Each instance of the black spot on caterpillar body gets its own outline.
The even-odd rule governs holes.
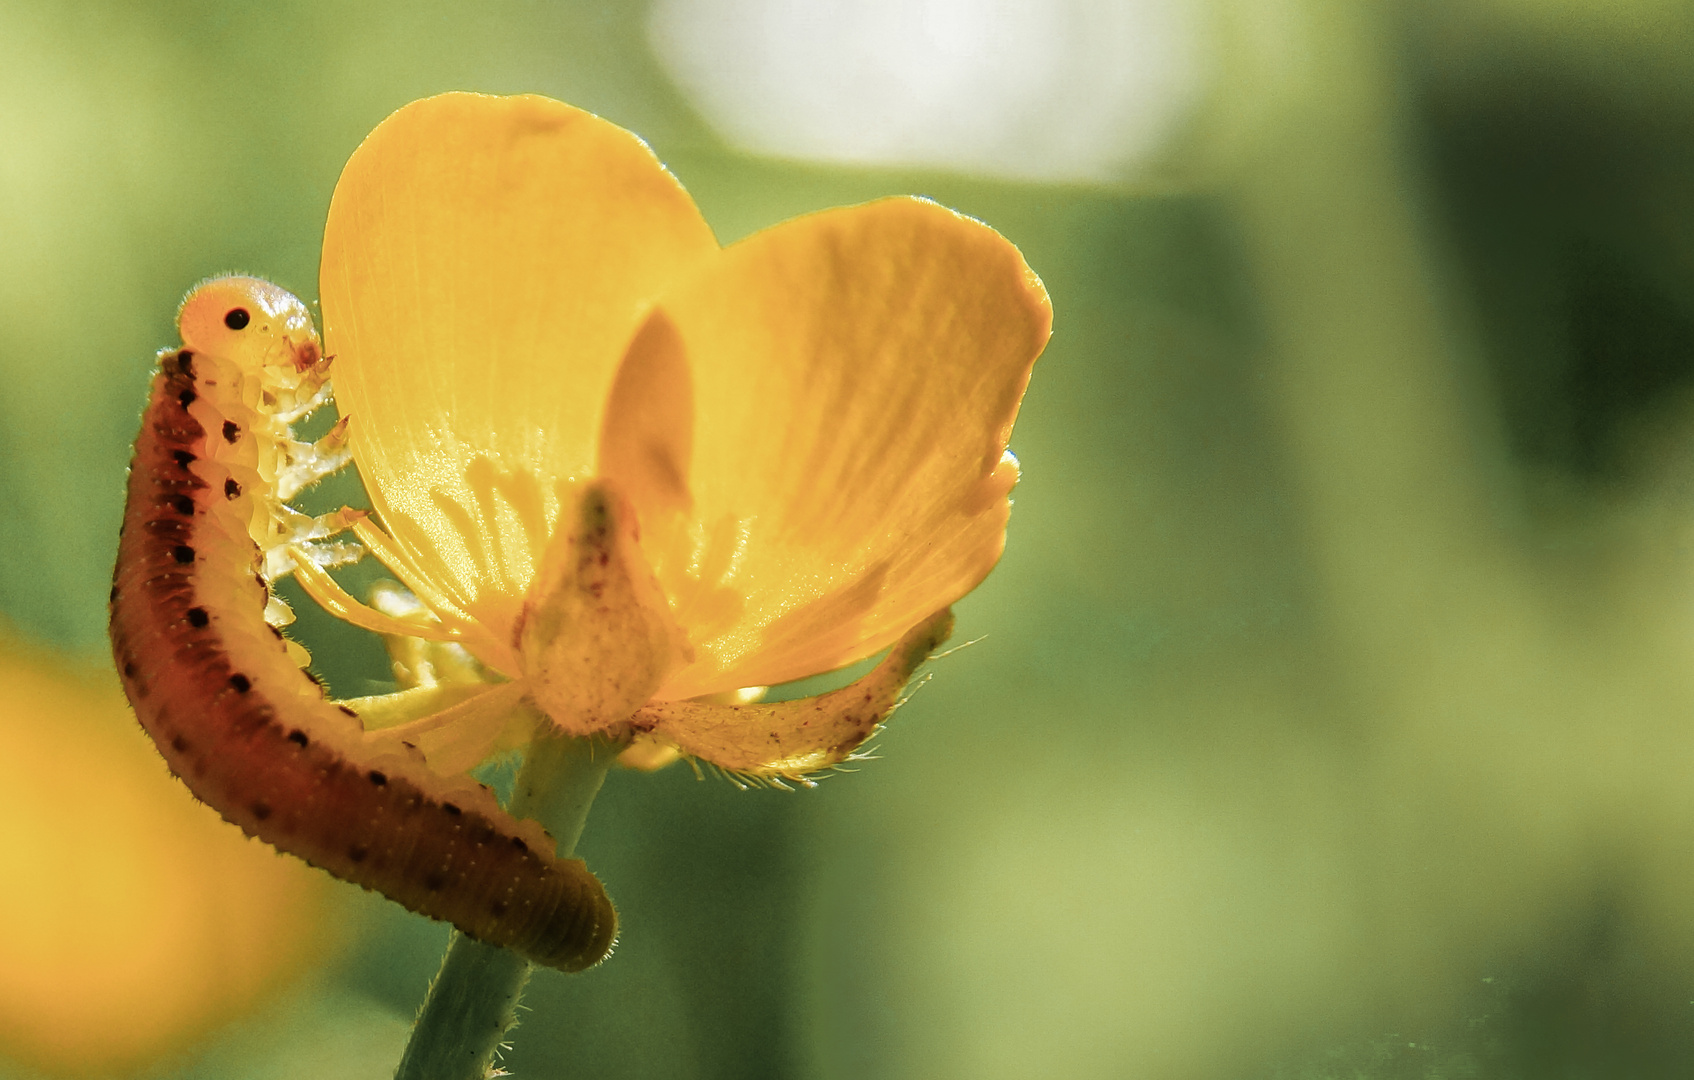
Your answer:
[[[611,950],[617,917],[601,885],[580,860],[560,859],[539,824],[509,815],[486,790],[467,778],[438,776],[417,759],[368,746],[353,711],[329,701],[290,654],[288,641],[266,620],[272,552],[295,538],[289,529],[276,530],[281,500],[251,455],[271,453],[271,476],[293,447],[286,423],[308,409],[325,381],[325,366],[304,304],[282,290],[254,278],[225,278],[206,283],[189,296],[179,317],[185,348],[163,353],[135,448],[112,594],[110,630],[115,658],[138,717],[172,770],[196,795],[246,832],[355,884],[377,891],[421,914],[450,922],[471,937],[507,947],[538,963],[570,971],[589,967]],[[229,441],[227,424],[251,438]]]

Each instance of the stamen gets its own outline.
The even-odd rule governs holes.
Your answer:
[[[468,623],[473,622],[462,608],[433,583],[429,576],[425,575],[410,556],[383,530],[368,517],[352,524],[353,532],[370,553],[396,574],[412,593],[437,614],[456,621]]]
[[[296,578],[304,589],[325,611],[353,625],[376,633],[421,638],[434,641],[457,642],[464,636],[456,631],[437,625],[401,620],[370,607],[355,599],[337,582],[297,543],[287,549],[293,561]]]

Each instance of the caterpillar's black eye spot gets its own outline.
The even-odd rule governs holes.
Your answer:
[[[351,845],[348,850],[347,853],[350,860],[356,863],[362,862],[368,856],[368,848],[362,845]]]
[[[191,452],[184,450],[178,450],[173,452],[173,458],[179,465],[185,468],[190,465],[196,460],[196,456]]]
[[[185,409],[192,405],[197,398],[196,392],[191,389],[186,389],[181,392],[178,399],[181,406]]]
[[[388,779],[383,772],[372,770],[369,775],[370,782],[374,785],[380,787],[387,785]]]
[[[239,483],[232,478],[226,480],[224,486],[224,492],[227,499],[233,499],[238,497],[242,494],[242,489]]]
[[[178,494],[171,499],[171,504],[178,513],[187,516],[192,516],[195,511],[195,504],[189,496]]]
[[[172,738],[171,745],[174,750],[179,753],[184,753],[189,749],[190,743],[182,735],[177,735]]]
[[[138,673],[138,669],[136,665],[133,661],[126,661],[123,667],[123,673],[126,678],[134,679]]]
[[[463,813],[460,807],[451,803],[443,803],[443,809],[451,816],[458,817]]]
[[[251,320],[250,312],[244,308],[237,307],[230,310],[224,315],[224,323],[230,330],[241,330],[248,326]]]
[[[205,628],[209,623],[209,615],[205,609],[200,607],[190,608],[187,614],[188,623],[197,628]]]
[[[240,426],[234,422],[226,420],[222,426],[222,433],[226,442],[233,444],[240,438]]]
[[[262,801],[257,801],[251,805],[251,811],[253,815],[257,820],[262,821],[268,819],[272,812],[272,808],[266,803]]]
[[[229,685],[239,693],[246,694],[251,688],[251,680],[243,674],[237,673],[230,676],[229,681]]]
[[[522,852],[528,852],[528,846],[521,838],[513,837],[511,841],[513,847]]]
[[[119,588],[115,584],[111,589],[109,596],[109,602],[115,603],[119,595]]]
[[[288,740],[303,748],[309,746],[309,737],[302,731],[297,729],[290,732],[287,736]]]
[[[180,564],[187,564],[192,563],[195,559],[195,551],[193,547],[186,545],[178,545],[172,548],[172,555],[175,561]]]

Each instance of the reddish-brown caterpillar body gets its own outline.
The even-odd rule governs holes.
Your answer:
[[[178,316],[184,348],[163,351],[136,443],[112,592],[110,629],[116,664],[137,716],[173,771],[201,799],[249,834],[483,941],[507,947],[540,964],[574,972],[603,959],[616,937],[616,915],[602,887],[581,861],[553,857],[553,843],[535,822],[514,818],[480,784],[433,773],[418,756],[368,742],[354,712],[329,700],[274,624],[285,620],[268,586],[290,566],[288,551],[346,527],[343,514],[307,519],[281,501],[347,460],[340,428],[315,445],[293,442],[287,426],[323,400],[327,367],[305,306],[289,293],[255,278],[223,278],[198,287]]]

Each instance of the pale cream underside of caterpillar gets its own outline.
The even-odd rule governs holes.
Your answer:
[[[328,539],[352,526],[382,554],[393,542],[350,509],[313,518],[289,508],[286,499],[347,463],[346,418],[315,444],[295,441],[290,426],[328,399],[328,367],[308,311],[294,295],[255,278],[228,277],[201,284],[186,300],[178,318],[183,348],[162,351],[132,462],[111,600],[111,636],[117,668],[142,725],[190,791],[244,831],[332,873],[541,964],[573,972],[600,961],[615,943],[617,916],[600,883],[579,860],[557,858],[553,839],[534,821],[514,817],[466,773],[514,729],[541,722],[525,681],[494,682],[423,607],[395,588],[367,607],[345,594],[323,569],[358,558],[359,548]],[[869,675],[838,691],[791,703],[650,702],[613,733],[653,765],[677,750],[754,781],[798,780],[849,758],[896,706],[914,671],[949,634],[953,618],[943,610],[916,626]],[[303,668],[308,654],[280,632],[293,616],[270,587],[291,571],[331,613],[385,635],[407,690],[387,697],[334,702]],[[589,491],[574,543],[618,543],[606,496]],[[553,588],[599,588],[567,577]]]

